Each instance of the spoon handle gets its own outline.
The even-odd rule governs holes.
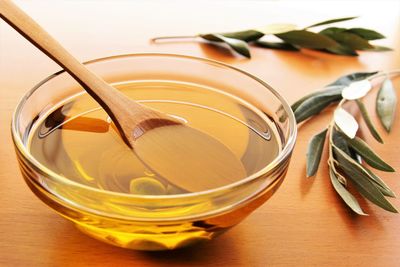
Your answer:
[[[126,129],[128,124],[133,125],[138,124],[146,118],[163,117],[163,114],[145,107],[129,99],[122,93],[106,83],[104,80],[88,69],[74,57],[29,16],[11,1],[7,0],[0,0],[0,17],[38,48],[51,58],[68,72],[105,110],[113,120],[125,140],[127,134]]]

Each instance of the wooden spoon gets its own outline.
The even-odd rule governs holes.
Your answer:
[[[205,190],[222,186],[236,181],[246,176],[246,172],[240,160],[223,144],[205,133],[185,125],[176,119],[168,115],[144,106],[130,99],[107,83],[88,69],[76,59],[31,18],[9,0],[0,0],[0,17],[27,39],[61,66],[99,103],[112,119],[116,125],[120,134],[127,145],[131,147],[140,159],[151,169],[175,185],[191,192]]]

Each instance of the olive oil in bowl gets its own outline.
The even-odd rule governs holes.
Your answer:
[[[37,123],[37,127],[29,137],[30,151],[35,158],[50,169],[66,178],[78,183],[103,190],[126,193],[145,195],[169,195],[193,192],[171,179],[167,180],[157,174],[157,170],[152,170],[150,166],[146,166],[122,140],[111,121],[103,109],[97,107],[91,98],[84,94],[75,97],[52,111],[43,122]],[[198,129],[210,135],[228,147],[239,160],[248,175],[256,173],[277,156],[281,148],[273,128],[267,117],[259,112],[252,106],[239,99],[211,88],[206,88],[193,84],[163,81],[136,81],[122,84],[116,86],[131,98],[136,100],[143,104],[169,114],[173,116],[190,126]],[[205,184],[204,188],[199,188],[198,191],[213,189]],[[192,171],[201,171],[200,167]]]
[[[119,247],[142,250],[168,250],[183,247],[197,242],[210,240],[237,224],[271,197],[282,182],[287,170],[296,135],[296,126],[293,114],[289,106],[278,93],[265,83],[242,71],[214,61],[177,55],[151,54],[117,56],[95,60],[87,64],[89,68],[130,98],[142,104],[173,116],[182,123],[214,138],[235,157],[233,168],[243,170],[243,174],[231,180],[207,179],[207,166],[198,166],[186,179],[162,176],[125,145],[108,116],[91,97],[87,95],[68,73],[62,72],[50,76],[26,94],[18,106],[13,118],[12,133],[21,172],[30,189],[45,203],[73,223],[83,232],[97,239]],[[205,179],[200,182],[196,178],[203,175]]]

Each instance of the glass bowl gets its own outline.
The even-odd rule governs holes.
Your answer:
[[[284,179],[296,138],[296,125],[293,113],[284,98],[263,81],[241,70],[215,61],[187,56],[163,54],[132,54],[107,57],[86,62],[86,66],[111,84],[122,84],[127,81],[146,80],[156,80],[188,82],[225,92],[251,104],[270,119],[281,148],[277,156],[271,161],[263,163],[262,168],[243,179],[225,186],[201,192],[166,195],[139,195],[109,191],[91,187],[66,178],[43,165],[30,153],[28,139],[35,124],[66,100],[85,93],[68,73],[61,71],[46,78],[27,93],[18,104],[12,120],[12,135],[21,172],[30,189],[45,203],[64,217],[71,221],[83,232],[97,239],[119,247],[142,250],[169,250],[212,239],[237,224],[272,196]]]

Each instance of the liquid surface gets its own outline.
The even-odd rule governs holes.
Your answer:
[[[166,179],[144,165],[131,149],[124,144],[107,114],[86,94],[81,94],[54,108],[43,121],[36,122],[29,137],[30,150],[33,156],[49,169],[73,181],[96,188],[117,192],[150,195],[178,194],[192,192],[171,178]],[[248,176],[255,173],[263,168],[276,157],[281,149],[277,134],[272,122],[256,108],[232,96],[216,90],[186,83],[176,83],[168,81],[137,81],[113,85],[129,97],[143,104],[171,115],[183,121],[189,126],[197,129],[211,136],[226,146],[239,160]]]

